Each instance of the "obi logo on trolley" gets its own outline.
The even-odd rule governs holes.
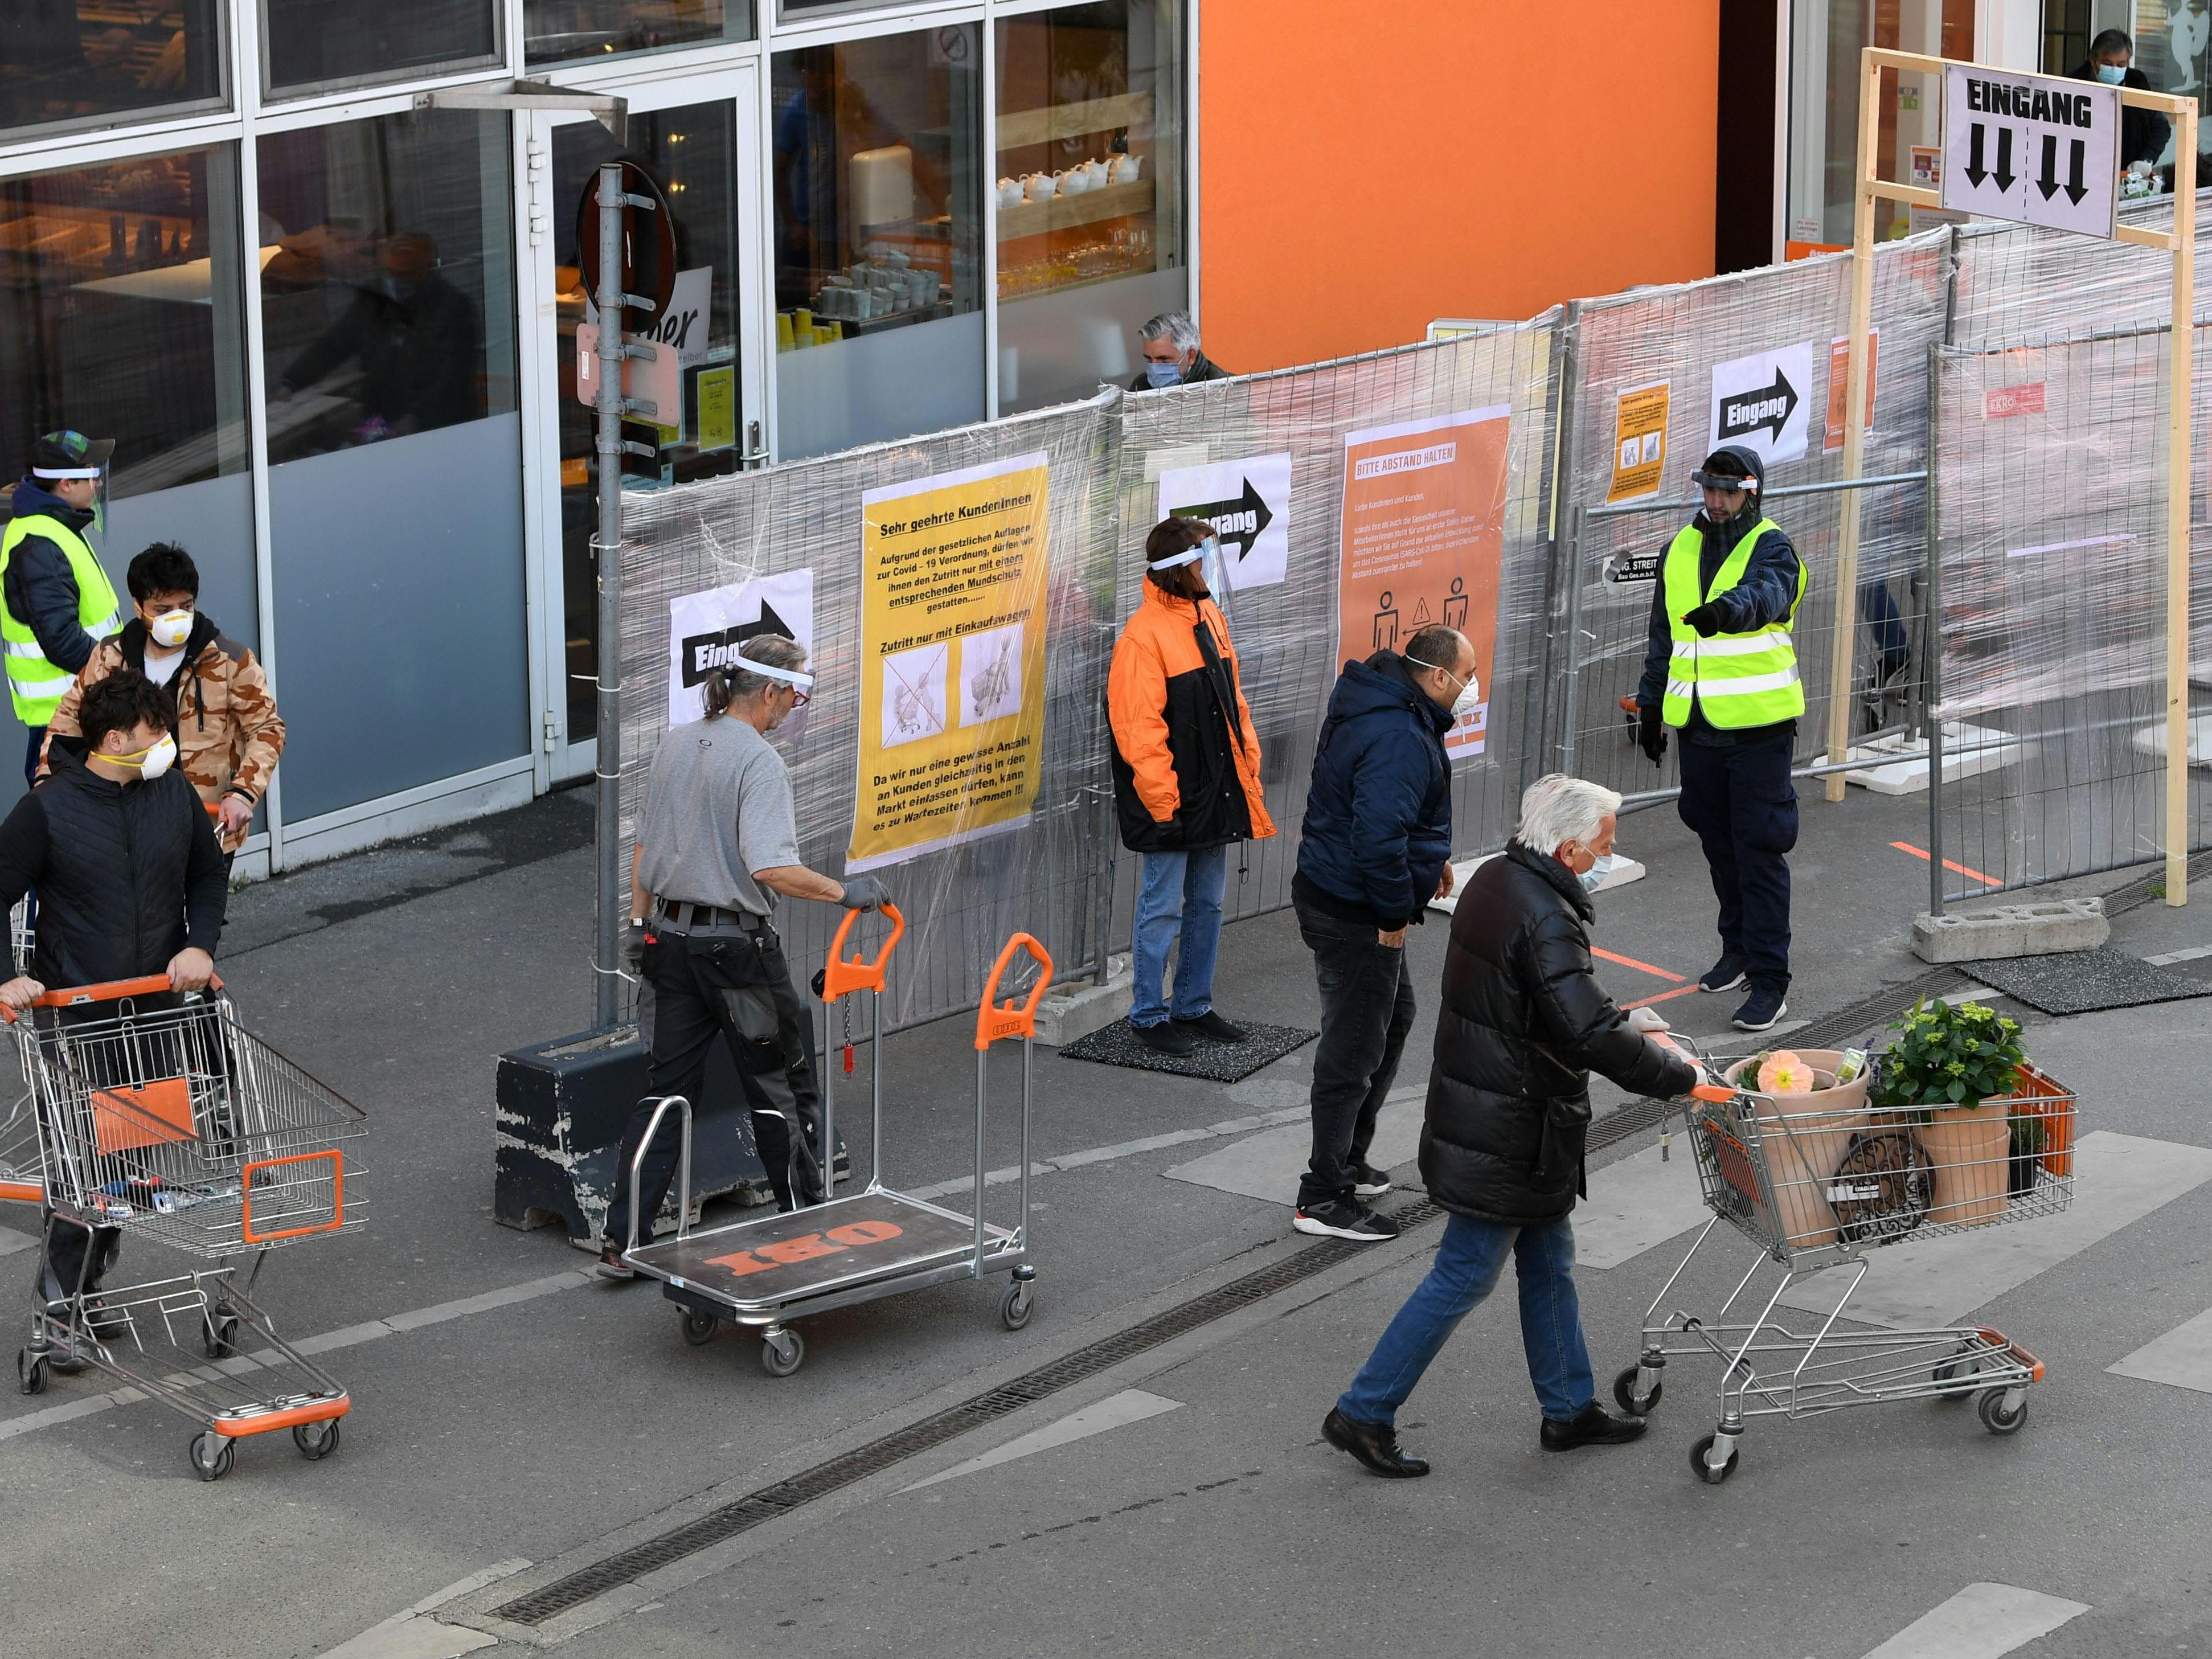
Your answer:
[[[835,1255],[850,1249],[888,1243],[902,1236],[903,1229],[885,1220],[863,1220],[830,1229],[825,1232],[811,1233],[710,1259],[708,1265],[722,1267],[736,1277],[769,1271],[775,1267]]]

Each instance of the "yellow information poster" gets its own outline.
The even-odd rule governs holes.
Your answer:
[[[1666,439],[1670,399],[1670,383],[1664,380],[1625,389],[1618,394],[1612,476],[1606,500],[1607,504],[1656,495],[1661,487],[1666,463]]]
[[[1046,626],[1047,455],[1039,452],[971,469],[871,490],[863,495],[863,605],[858,801],[847,872],[864,872],[1027,824],[1039,785],[1043,738]]]
[[[723,367],[702,370],[696,379],[696,415],[698,428],[698,448],[702,453],[723,451],[734,447],[737,441],[737,405],[734,368]]]

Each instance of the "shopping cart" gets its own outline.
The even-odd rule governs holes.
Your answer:
[[[29,1340],[17,1356],[21,1392],[43,1393],[52,1372],[94,1365],[197,1424],[190,1456],[202,1479],[216,1480],[231,1468],[235,1439],[289,1428],[301,1453],[315,1461],[336,1449],[350,1398],[340,1384],[283,1340],[249,1293],[269,1249],[362,1225],[362,1114],[240,1027],[218,986],[173,1004],[164,976],[48,992],[26,1017],[3,1010],[15,1033],[40,1151],[40,1176],[47,1209]],[[46,1260],[57,1219],[161,1244],[217,1264],[167,1278],[93,1291],[100,1250],[88,1247],[76,1285],[54,1284]],[[244,1285],[237,1283],[228,1259],[251,1251],[255,1259]]]
[[[639,1272],[664,1281],[664,1294],[683,1308],[683,1335],[696,1346],[711,1342],[723,1321],[761,1330],[763,1368],[772,1376],[788,1376],[803,1364],[804,1343],[792,1320],[929,1285],[1006,1271],[1013,1279],[998,1304],[1007,1329],[1024,1327],[1035,1305],[1030,1241],[1030,1104],[1035,1012],[1054,971],[1049,956],[1030,934],[1016,933],[992,968],[978,1014],[972,1213],[968,1216],[884,1185],[883,996],[885,966],[905,927],[896,906],[882,907],[892,927],[872,962],[843,953],[859,912],[848,913],[834,939],[820,990],[826,1006],[864,988],[871,992],[873,1125],[870,1180],[864,1191],[795,1211],[697,1232],[690,1228],[690,1105],[675,1095],[659,1102],[629,1170],[631,1231],[622,1259]],[[986,1096],[991,1048],[1016,1035],[1024,1039],[1018,1225],[1011,1230],[986,1223]],[[678,1231],[672,1238],[641,1246],[636,1241],[643,1158],[672,1110],[679,1119]],[[1000,984],[1018,956],[1026,952],[1038,969],[1025,1003],[998,1002]],[[834,1065],[823,1066],[822,1146],[835,1146]]]
[[[1960,1135],[1966,1121],[1869,1106],[1863,1095],[1825,1089],[1784,1097],[1744,1087],[1745,1061],[1720,1078],[1708,1072],[1687,1103],[1687,1132],[1704,1198],[1713,1214],[1646,1312],[1639,1360],[1614,1379],[1613,1395],[1625,1411],[1647,1416],[1659,1403],[1669,1358],[1715,1356],[1723,1362],[1717,1426],[1692,1447],[1690,1462],[1702,1480],[1718,1485],[1735,1470],[1747,1418],[1773,1414],[1796,1420],[1844,1408],[1907,1399],[1978,1400],[1980,1421],[1993,1435],[2016,1433],[2027,1419],[2026,1389],[2045,1376],[2043,1363],[2000,1332],[1979,1325],[1901,1330],[1850,1324],[1849,1310],[1875,1249],[2057,1213],[2071,1206],[2076,1097],[2037,1069],[2021,1065],[2012,1097],[1984,1103],[1978,1146]],[[1669,1305],[1676,1285],[1723,1223],[1752,1241],[1760,1252],[1710,1317]],[[1777,1316],[1785,1293],[1832,1268],[1845,1280],[1832,1306],[1801,1326]],[[1798,1056],[1832,1085],[1839,1054],[1801,1049]],[[1782,1272],[1762,1305],[1753,1285],[1769,1265]]]

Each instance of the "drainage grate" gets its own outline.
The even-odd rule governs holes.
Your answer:
[[[684,1524],[493,1609],[494,1618],[534,1626],[592,1599],[955,1438],[1328,1269],[1362,1253],[1362,1243],[1331,1239],[1317,1243],[915,1424],[731,1502]],[[1443,1214],[1440,1207],[1423,1199],[1393,1213],[1403,1230],[1423,1225]]]

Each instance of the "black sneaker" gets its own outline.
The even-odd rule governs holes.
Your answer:
[[[1338,1237],[1359,1242],[1379,1242],[1396,1237],[1400,1231],[1395,1222],[1353,1200],[1336,1199],[1299,1208],[1294,1212],[1293,1229],[1309,1235]]]
[[[1393,1182],[1385,1173],[1364,1162],[1351,1164],[1350,1172],[1354,1182],[1353,1191],[1358,1199],[1373,1199],[1385,1194],[1393,1189]]]
[[[1181,1023],[1170,1020],[1147,1026],[1130,1026],[1131,1030],[1139,1040],[1155,1052],[1168,1057],[1184,1058],[1194,1053],[1199,1046],[1198,1040],[1182,1026]]]
[[[1215,1012],[1210,1010],[1206,1014],[1192,1019],[1174,1018],[1170,1023],[1182,1031],[1200,1041],[1227,1045],[1241,1044],[1248,1041],[1249,1034],[1245,1029],[1224,1019]]]
[[[1699,990],[1715,994],[1742,987],[1747,981],[1747,960],[1735,952],[1726,952],[1702,975],[1698,982]]]
[[[1647,1419],[1614,1416],[1594,1401],[1574,1419],[1565,1421],[1542,1419],[1539,1443],[1546,1451],[1566,1451],[1587,1445],[1610,1445],[1625,1443],[1640,1437],[1650,1426]]]
[[[1339,1409],[1332,1408],[1322,1423],[1322,1436],[1333,1446],[1350,1455],[1371,1472],[1387,1478],[1403,1479],[1419,1478],[1431,1471],[1427,1462],[1399,1448],[1393,1425],[1363,1423],[1346,1417]]]
[[[635,1270],[622,1260],[621,1252],[611,1245],[601,1250],[596,1269],[597,1275],[604,1279],[620,1281],[634,1279],[636,1276]]]
[[[1753,985],[1747,998],[1732,1016],[1732,1023],[1737,1030],[1755,1032],[1771,1029],[1788,1011],[1783,990],[1769,985]]]

